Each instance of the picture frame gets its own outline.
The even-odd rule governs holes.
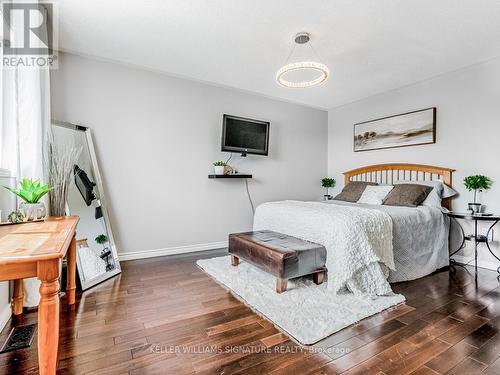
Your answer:
[[[353,148],[354,152],[370,151],[374,150],[405,147],[436,143],[436,107],[431,107],[423,109],[380,118],[354,124],[353,141]]]

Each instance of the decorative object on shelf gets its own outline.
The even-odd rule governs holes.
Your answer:
[[[24,214],[20,211],[18,210],[11,212],[8,216],[8,222],[12,223],[14,224],[23,222],[24,218]]]
[[[222,161],[217,161],[213,163],[214,169],[214,173],[217,175],[225,175],[226,163]]]
[[[329,193],[329,189],[335,187],[336,183],[335,179],[327,177],[326,177],[321,180],[322,184],[322,188],[323,186],[326,190],[326,194],[324,195],[324,199],[327,200],[331,200],[332,198],[332,197]]]
[[[419,145],[436,143],[436,107],[401,114],[358,123],[354,125],[354,152]]]
[[[482,175],[474,175],[464,178],[464,184],[466,188],[469,192],[474,190],[474,198],[473,203],[468,203],[468,210],[471,210],[474,214],[481,212],[481,204],[476,202],[477,192],[482,192],[482,191],[490,189],[493,182],[489,177]]]
[[[68,195],[68,191],[73,175],[73,170],[81,152],[81,147],[77,148],[74,144],[56,143],[52,136],[48,140],[48,155],[45,161],[45,167],[48,172],[49,178],[49,184],[54,187],[49,191],[49,209],[52,216],[66,216],[66,204]]]
[[[27,178],[23,178],[19,184],[19,188],[17,189],[9,187],[4,187],[23,200],[19,205],[19,209],[28,221],[41,219],[46,216],[46,209],[44,203],[38,201],[52,189],[47,185],[43,184],[38,180],[34,180]]]
[[[329,68],[324,64],[313,61],[306,61],[290,62],[297,46],[308,45],[310,48],[312,53],[319,61],[319,57],[313,48],[310,42],[310,34],[306,32],[299,32],[294,39],[295,44],[287,59],[286,64],[277,71],[276,78],[277,82],[281,85],[288,88],[304,88],[318,85],[326,81],[329,76]],[[319,76],[310,80],[300,80],[294,81],[289,78],[287,80],[286,76],[296,72],[319,73]]]

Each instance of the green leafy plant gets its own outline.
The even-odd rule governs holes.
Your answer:
[[[326,177],[321,180],[322,184],[322,187],[326,188],[326,195],[329,195],[329,188],[331,188],[335,187],[336,183],[335,179],[327,177]]]
[[[12,211],[8,216],[8,221],[11,223],[19,223],[23,221],[24,219],[24,214],[20,211]]]
[[[213,163],[213,166],[226,166],[226,163],[222,161],[217,161]]]
[[[107,241],[108,243],[108,237],[104,234],[99,234],[95,239],[96,243],[97,243],[103,246],[104,248],[104,245]]]
[[[474,203],[476,203],[476,196],[478,191],[481,192],[490,189],[493,182],[489,177],[482,175],[472,175],[474,176],[469,176],[464,179],[464,184],[467,190],[470,191],[474,191]]]
[[[19,184],[19,188],[15,189],[8,187],[4,187],[15,194],[27,203],[31,204],[38,203],[41,198],[48,193],[52,189],[47,185],[41,184],[39,180],[34,180],[27,178],[23,178]]]

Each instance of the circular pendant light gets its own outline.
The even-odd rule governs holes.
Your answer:
[[[317,56],[310,42],[310,34],[303,32],[296,35],[294,41],[295,41],[295,45],[290,54],[287,60],[287,63],[277,71],[276,78],[277,82],[281,85],[288,88],[304,88],[318,85],[326,81],[329,76],[329,70],[326,65],[318,62],[310,61],[303,61],[288,63],[297,45],[308,44],[311,48],[312,52]],[[286,75],[294,72],[303,72],[316,73],[317,77],[310,80],[293,81],[285,78]]]

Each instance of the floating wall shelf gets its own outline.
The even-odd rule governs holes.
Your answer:
[[[252,178],[252,175],[250,174],[237,174],[219,175],[212,174],[207,176],[210,179],[224,179],[224,178],[228,179],[243,178],[248,178],[246,179]]]

